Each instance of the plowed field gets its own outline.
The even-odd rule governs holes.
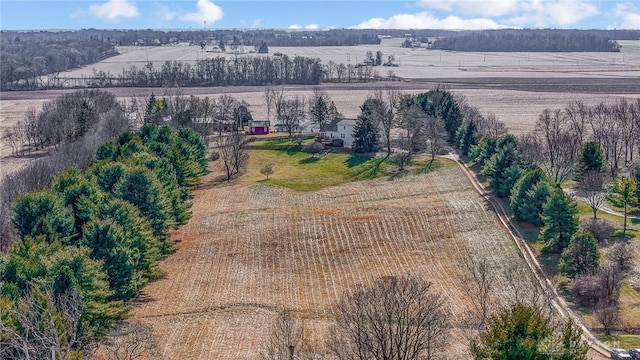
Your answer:
[[[197,190],[193,202],[193,219],[174,235],[180,242],[179,250],[163,262],[162,267],[168,276],[145,287],[142,301],[135,311],[135,316],[152,327],[166,359],[241,359],[257,357],[269,332],[269,324],[279,309],[288,309],[304,321],[306,338],[312,343],[321,344],[332,321],[331,308],[343,292],[382,276],[397,275],[414,275],[431,281],[435,290],[447,296],[447,305],[453,316],[449,354],[457,358],[466,356],[469,331],[458,322],[471,307],[462,284],[466,275],[459,261],[465,256],[487,256],[497,275],[514,267],[523,268],[527,266],[506,233],[458,167],[449,167],[429,174],[409,176],[391,181],[385,179],[358,182],[310,193],[300,193],[264,184],[242,184]],[[508,294],[497,283],[498,297],[506,298]]]

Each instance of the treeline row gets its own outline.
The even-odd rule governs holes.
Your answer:
[[[601,104],[591,107],[575,102],[562,109],[544,111],[536,123],[536,130],[519,138],[513,135],[484,136],[469,149],[470,160],[481,168],[481,173],[486,176],[495,195],[509,200],[514,219],[540,227],[539,240],[544,243],[543,253],[559,255],[558,270],[571,279],[569,289],[580,304],[591,309],[607,335],[616,326],[620,324],[619,299],[623,280],[634,271],[634,261],[624,242],[611,246],[603,261],[598,245],[613,240],[615,225],[597,217],[598,210],[608,202],[623,210],[624,220],[622,231],[616,235],[622,239],[627,238],[627,213],[633,206],[640,206],[640,166],[633,167],[633,154],[639,150],[640,128],[640,98],[633,101],[621,99],[612,104]],[[576,180],[584,200],[593,210],[593,218],[579,224],[577,201],[560,187],[568,179]],[[630,176],[620,176],[622,166],[629,170]],[[465,123],[460,129],[473,127],[472,123]]]
[[[96,161],[84,172],[72,167],[54,177],[50,189],[28,193],[15,200],[13,221],[21,240],[13,244],[7,253],[0,257],[0,285],[2,358],[48,358],[54,354],[56,358],[80,358],[88,348],[102,339],[128,311],[122,302],[136,296],[146,282],[161,275],[157,266],[159,259],[175,250],[168,233],[171,229],[186,222],[190,216],[186,200],[206,169],[206,147],[201,137],[188,128],[175,129],[168,126],[149,125],[145,125],[137,132],[123,132],[116,140],[104,143],[97,148]]]
[[[256,86],[294,84],[316,85],[325,82],[364,82],[371,81],[377,78],[377,72],[370,67],[356,67],[352,65],[338,64],[330,61],[325,65],[318,59],[298,56],[291,58],[285,55],[279,57],[249,56],[237,57],[230,59],[221,56],[197,61],[194,65],[178,61],[166,61],[160,68],[156,68],[150,63],[140,68],[133,66],[123,70],[122,74],[111,74],[103,72],[97,72],[91,77],[80,79],[74,79],[70,85],[63,85],[64,79],[57,79],[54,87],[80,86],[93,87],[171,87],[194,86]]]
[[[619,52],[621,47],[615,40],[620,38],[613,37],[614,33],[594,30],[486,30],[474,32],[467,32],[460,35],[441,38],[434,41],[433,47],[437,49],[460,51],[485,52]],[[636,35],[633,39],[640,37],[640,32],[636,31]]]

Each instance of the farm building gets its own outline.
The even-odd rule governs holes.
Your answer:
[[[344,142],[344,147],[351,148],[354,140],[353,135],[354,128],[356,123],[356,119],[350,119],[336,118],[329,123],[320,125],[319,131],[318,132],[321,140],[342,139]],[[310,130],[314,133],[313,129]]]
[[[264,135],[269,134],[270,130],[270,121],[266,120],[253,120],[249,122],[249,134],[254,135]]]

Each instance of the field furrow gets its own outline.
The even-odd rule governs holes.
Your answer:
[[[194,199],[192,220],[173,236],[180,241],[180,250],[162,262],[162,268],[168,276],[145,287],[145,298],[135,310],[136,317],[151,325],[166,359],[254,359],[259,355],[269,331],[269,325],[280,310],[286,309],[302,319],[310,342],[321,346],[332,323],[332,307],[344,292],[381,276],[410,275],[430,280],[434,290],[445,296],[453,319],[448,352],[453,356],[467,356],[467,339],[474,332],[461,326],[460,320],[471,308],[463,283],[467,276],[460,262],[465,256],[486,257],[497,273],[505,273],[514,267],[526,269],[526,265],[506,233],[457,167],[449,167],[433,173],[399,178],[393,181],[381,180],[358,182],[310,193],[299,193],[267,185],[234,185],[198,190]],[[506,288],[499,277],[496,284],[502,298]]]

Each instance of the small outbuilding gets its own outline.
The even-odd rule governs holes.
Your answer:
[[[249,122],[249,134],[254,135],[265,135],[270,133],[270,121],[266,120],[253,120]]]

